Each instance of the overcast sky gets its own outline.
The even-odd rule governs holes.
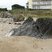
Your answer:
[[[8,7],[6,8],[11,9],[11,5],[16,4],[21,4],[19,5],[25,6],[27,1],[28,0],[0,0],[0,8],[3,8]]]

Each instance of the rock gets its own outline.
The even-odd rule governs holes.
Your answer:
[[[15,28],[10,31],[10,32],[14,31],[14,33],[10,35],[13,36],[33,36],[33,38],[36,34],[37,33],[33,30],[37,28],[34,28],[35,24],[35,21],[34,23],[33,19],[28,21],[29,17],[18,29]]]
[[[46,36],[47,34],[47,36],[52,34],[52,19],[50,18],[39,18],[38,20],[37,18],[36,25],[38,28],[38,32],[43,34],[42,35],[42,36]]]
[[[1,12],[0,14],[0,18],[13,18],[12,14],[8,12]]]
[[[11,35],[12,36],[25,36],[38,37],[40,38],[51,37],[52,33],[52,19],[48,18],[38,18],[36,21],[36,23],[32,18],[28,18],[19,28],[15,28],[10,31],[10,33],[13,32]]]
[[[0,22],[7,23],[13,23],[14,22],[13,18],[15,17],[13,16],[12,15],[12,14],[8,12],[1,12],[0,15]]]

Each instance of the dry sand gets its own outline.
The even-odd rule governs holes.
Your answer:
[[[30,37],[4,37],[0,38],[0,52],[52,52],[52,39],[44,39],[46,40],[42,39],[38,39]]]
[[[0,36],[4,36],[8,34],[10,30],[14,28],[17,28],[21,25],[16,25],[13,23],[14,24],[4,23],[0,23]]]

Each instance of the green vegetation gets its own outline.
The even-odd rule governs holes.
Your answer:
[[[52,10],[34,10],[24,9],[26,10],[22,9],[15,9],[11,11],[12,14],[17,17],[18,14],[21,14],[25,16],[26,17],[30,16],[33,17],[39,17],[37,18],[42,17],[40,18],[44,17],[42,18],[47,17],[45,18],[49,17],[47,18],[52,17]]]
[[[0,8],[0,11],[7,11],[7,8]]]
[[[22,6],[15,4],[13,5],[12,6],[12,10],[8,11],[9,12],[15,17],[16,17],[16,19],[20,19],[20,20],[22,19],[18,16],[22,15],[24,19],[24,17],[30,17],[28,16],[35,17],[40,18],[38,17],[45,18],[52,18],[52,10],[45,10],[47,9],[44,10],[40,9],[40,10],[28,9],[23,6]],[[4,10],[2,9],[0,9],[0,11],[6,11],[7,11],[6,7]],[[17,21],[18,21],[19,20],[17,20]]]
[[[13,4],[15,5],[12,5],[12,10],[17,9],[25,9],[25,7],[17,4]]]

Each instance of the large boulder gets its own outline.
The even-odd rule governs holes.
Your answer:
[[[38,18],[36,21],[36,23],[31,17],[30,20],[28,20],[29,18],[18,28],[15,28],[10,31],[11,36],[27,36],[38,37],[42,38],[51,36],[52,34],[52,19],[48,18]],[[11,32],[12,32],[12,33],[11,34]]]
[[[51,35],[52,33],[52,19],[50,18],[39,18],[38,20],[37,18],[36,25],[36,26],[38,30],[38,32],[42,33],[42,35]]]
[[[10,31],[11,36],[33,36],[34,37],[36,35],[34,25],[35,27],[35,23],[33,19],[31,17],[30,19],[28,18],[19,28],[15,28]],[[29,19],[29,20],[28,21],[28,19]],[[12,33],[11,34],[11,32],[12,32]]]

